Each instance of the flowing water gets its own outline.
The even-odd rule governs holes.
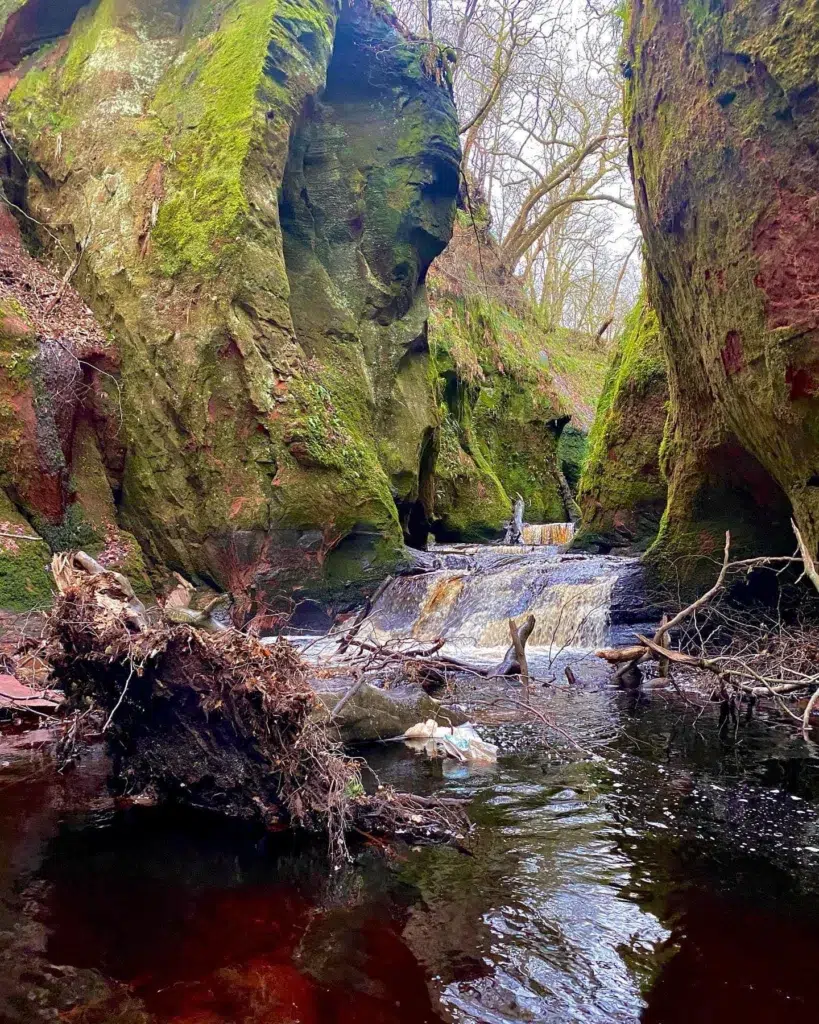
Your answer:
[[[613,590],[618,581],[637,566],[635,560],[610,556],[582,556],[566,554],[563,547],[572,539],[573,525],[560,523],[524,528],[543,539],[543,543],[512,546],[449,545],[434,548],[434,570],[417,575],[399,577],[392,581],[377,601],[358,637],[378,642],[406,640],[409,645],[446,638],[443,653],[480,665],[499,663],[510,643],[509,618],[520,622],[531,613],[537,622],[528,644],[535,661],[549,660],[550,655],[566,650],[590,650],[604,643],[608,635]],[[320,646],[322,655],[332,656],[333,644]]]
[[[451,849],[424,849],[386,858],[362,847],[350,867],[330,872],[322,844],[281,834],[261,839],[167,814],[87,810],[105,775],[100,753],[77,772],[58,775],[32,751],[42,736],[5,735],[0,753],[0,1021],[32,1021],[44,986],[41,962],[62,965],[60,979],[85,971],[124,985],[146,1017],[86,1016],[84,1021],[273,1024],[426,1024],[433,1021],[518,1022],[800,1024],[819,1018],[813,972],[819,960],[819,763],[816,749],[777,721],[748,720],[729,736],[718,732],[715,715],[689,708],[671,692],[627,693],[596,685],[555,685],[542,691],[541,704],[596,755],[567,755],[539,744],[530,727],[501,726],[487,735],[502,747],[498,765],[469,773],[389,744],[365,752],[378,779],[421,792],[471,797],[475,827],[468,854]],[[508,563],[501,552],[455,553],[472,567],[436,570],[437,579],[406,578],[376,611],[382,632],[458,630],[477,652],[494,650],[494,621],[534,608],[555,623],[555,606],[583,592],[584,608],[596,610],[605,588],[616,595],[628,565],[601,558],[564,562],[552,551]],[[567,633],[579,672],[588,662],[579,648],[606,633],[606,617]],[[542,660],[553,657],[553,628],[534,652]],[[575,624],[592,616],[565,611]],[[5,968],[16,959],[26,961],[17,972]]]
[[[571,543],[574,536],[575,530],[573,523],[549,523],[545,524],[524,525],[522,532],[522,540],[525,545],[548,545],[565,546]]]

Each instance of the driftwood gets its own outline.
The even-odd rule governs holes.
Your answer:
[[[581,510],[573,494],[563,471],[558,466],[557,475],[557,480],[563,503],[569,520],[575,525],[580,521],[582,514]]]
[[[144,629],[148,623],[148,616],[144,605],[137,597],[129,581],[123,574],[107,569],[83,551],[53,555],[51,566],[52,573],[58,592],[62,594],[71,588],[91,578],[95,579],[94,600],[100,610],[120,616],[128,626],[137,630]]]
[[[176,624],[186,624],[210,633],[220,633],[229,629],[226,625],[213,617],[213,612],[217,607],[226,603],[230,600],[230,595],[225,594],[216,596],[206,603],[200,611],[192,608],[166,604],[163,610],[166,619],[170,622]]]
[[[184,806],[271,829],[287,825],[327,834],[333,856],[346,856],[346,837],[350,832],[403,837],[415,843],[449,841],[460,838],[469,825],[462,812],[434,802],[431,806],[386,787],[365,796],[358,762],[347,757],[312,713],[321,705],[307,680],[305,665],[295,648],[282,639],[269,646],[233,629],[212,633],[183,624],[154,625],[133,615],[129,596],[112,573],[97,571],[92,559],[83,573],[75,556],[67,558],[58,580],[59,596],[45,626],[43,655],[71,713],[62,752],[73,759],[83,750],[81,726],[94,714],[104,718],[103,732],[111,760],[110,789],[115,796],[127,802]]]
[[[803,735],[807,740],[810,734],[811,724],[810,720],[814,709],[819,701],[819,688],[817,688],[812,695],[803,713],[802,726]]]
[[[337,702],[327,720],[331,722],[336,719],[342,710],[347,704],[358,692],[362,687],[365,681],[364,673],[359,673],[358,677],[343,695],[339,701]]]
[[[769,677],[758,672],[746,661],[733,657],[706,658],[675,650],[668,646],[667,638],[670,633],[707,604],[724,589],[729,572],[740,570],[746,571],[775,565],[802,564],[803,572],[819,592],[819,571],[796,523],[792,521],[792,527],[797,540],[800,557],[790,556],[761,557],[730,561],[730,532],[726,532],[723,560],[717,579],[711,588],[671,618],[664,617],[653,638],[637,634],[639,644],[620,649],[602,649],[595,652],[596,656],[618,666],[614,678],[639,683],[639,665],[651,657],[658,662],[661,678],[667,678],[673,665],[697,669],[711,673],[719,683],[722,702],[728,701],[727,686],[753,697],[770,696],[777,698],[807,689],[815,690],[801,719],[788,710],[790,716],[800,721],[805,736],[810,728],[810,716],[819,701],[819,673],[805,674],[801,680],[790,678]]]
[[[529,670],[525,652],[525,646],[535,626],[535,617],[530,613],[519,628],[513,619],[509,618],[509,628],[512,642],[502,662],[497,668],[493,674],[500,676],[520,675],[522,684],[526,686],[529,682]]]
[[[814,559],[807,546],[802,535],[795,522],[792,519],[791,523],[797,542],[804,568],[805,575],[809,578],[815,588],[819,591],[819,573],[816,569]]]
[[[508,545],[517,545],[523,543],[523,518],[525,507],[524,498],[518,493],[514,505],[513,518],[508,525],[504,539],[504,543]]]
[[[642,656],[645,652],[645,647],[641,644],[623,648],[614,648],[600,649],[595,651],[595,656],[614,664],[623,662],[632,661]]]

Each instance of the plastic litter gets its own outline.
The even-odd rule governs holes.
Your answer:
[[[425,722],[416,723],[404,733],[402,738],[415,748],[423,750],[432,756],[444,756],[462,762],[493,763],[497,761],[498,747],[483,740],[470,723],[457,726],[442,726],[430,719]]]

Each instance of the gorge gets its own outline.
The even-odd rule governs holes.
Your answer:
[[[819,0],[631,0],[619,5],[553,5],[534,0],[219,0],[0,0],[0,1024],[316,1024],[549,1021],[558,1024],[814,1021],[813,965],[819,948],[819,611]],[[469,720],[499,759],[459,757],[453,729]],[[450,728],[450,754],[404,743],[407,727]],[[423,830],[444,807],[455,810],[428,845]],[[388,828],[369,809],[401,805]]]

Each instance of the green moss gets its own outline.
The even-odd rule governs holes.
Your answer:
[[[11,611],[22,612],[49,607],[53,597],[51,579],[46,569],[51,555],[46,544],[38,544],[24,541],[17,544],[19,552],[10,551],[7,545],[0,544],[0,608]]]
[[[667,413],[668,385],[656,314],[642,297],[626,319],[598,403],[597,412],[588,440],[588,449],[578,495],[583,516],[576,540],[577,547],[591,545],[645,547],[656,534],[666,495],[665,483],[660,472],[659,452]]]
[[[24,4],[25,0],[0,0],[0,28],[4,25],[9,16],[16,10]]]
[[[626,83],[626,113],[638,211],[645,241],[648,291],[662,323],[669,371],[670,414],[660,459],[668,479],[668,503],[650,560],[689,580],[720,555],[726,527],[747,554],[784,554],[792,543],[788,521],[792,514],[816,547],[819,498],[809,482],[819,466],[819,439],[814,394],[802,396],[788,382],[813,379],[816,346],[802,342],[807,302],[783,282],[797,280],[815,261],[809,232],[803,230],[816,197],[815,154],[819,145],[816,95],[819,78],[819,2],[788,0],[773,7],[758,0],[688,0],[675,7],[648,0],[633,4],[627,45],[631,76]]]
[[[51,523],[38,514],[33,514],[32,521],[36,530],[44,539],[51,550],[57,552],[78,549],[85,550],[91,553],[98,552],[104,543],[105,535],[99,527],[90,521],[81,506],[75,503],[68,506],[62,521],[58,524]]]
[[[25,310],[15,299],[8,298],[0,302],[0,373],[5,379],[9,388],[16,390],[32,379],[38,349],[35,331]]]
[[[20,540],[16,541],[8,537],[0,537],[0,609],[21,612],[47,607],[52,599],[52,583],[47,567],[51,556],[47,545],[41,541]],[[4,493],[0,490],[0,533],[18,533],[30,537],[35,535],[31,526],[22,518]]]
[[[321,0],[236,0],[225,13],[217,30],[192,46],[173,74],[167,77],[154,100],[154,108],[165,123],[183,130],[175,147],[171,192],[160,208],[153,236],[162,272],[173,275],[186,268],[199,273],[212,273],[229,262],[246,222],[248,204],[245,183],[245,169],[253,139],[265,130],[266,121],[275,118],[285,131],[292,115],[293,100],[284,87],[262,74],[270,45],[289,55],[298,50],[297,38],[312,32],[320,49],[330,50],[331,33],[327,10]],[[190,111],[193,124],[179,124]]]
[[[95,7],[88,7],[80,15],[75,23],[71,36],[71,44],[63,66],[62,80],[65,88],[69,88],[77,82],[87,61],[95,54],[105,33],[115,29],[116,0],[99,0]]]
[[[166,274],[176,274],[186,266],[194,271],[215,270],[240,233],[248,205],[243,186],[243,172],[253,133],[262,68],[271,37],[272,21],[279,0],[243,0],[227,11],[217,32],[194,45],[157,94],[153,107],[166,121],[175,118],[179,97],[184,97],[181,110],[200,108],[196,125],[189,126],[180,139],[175,153],[173,190],[160,208],[154,235],[160,265]]]
[[[588,451],[588,439],[585,433],[570,424],[563,429],[558,444],[558,458],[561,469],[570,487],[574,492],[578,489],[582,473],[586,463]]]
[[[92,482],[77,459],[72,484],[77,494],[69,519],[51,538],[61,546],[94,528],[99,546],[116,517],[138,537],[152,561],[212,578],[226,579],[223,553],[239,534],[270,589],[319,587],[329,579],[337,591],[400,561],[402,536],[396,503],[417,500],[422,450],[438,420],[423,338],[426,304],[419,283],[450,232],[456,181],[457,123],[448,91],[422,65],[422,48],[404,37],[367,3],[341,6],[322,0],[189,0],[172,19],[167,5],[96,1],[73,26],[66,54],[37,59],[13,98],[15,134],[40,172],[31,193],[32,213],[70,244],[85,231],[92,210],[94,237],[75,280],[100,316],[114,328],[121,365],[122,439],[126,453],[120,508],[113,510],[99,472]],[[335,44],[344,57],[336,108],[325,83],[337,16],[345,22]],[[286,224],[292,198],[307,206],[303,222]]]
[[[525,498],[527,520],[534,522],[563,521],[566,517],[558,482],[557,445],[562,425],[567,416],[548,367],[547,336],[534,317],[528,318],[480,294],[464,299],[444,295],[435,298],[430,326],[430,349],[437,372],[443,422],[437,466],[436,512],[443,535],[460,535],[471,539],[493,535],[510,518],[513,498],[519,493]]]
[[[138,597],[152,599],[155,595],[154,587],[151,580],[140,545],[134,536],[126,531],[118,530],[116,535],[117,543],[117,556],[106,558],[106,568],[122,573],[129,581]]]

